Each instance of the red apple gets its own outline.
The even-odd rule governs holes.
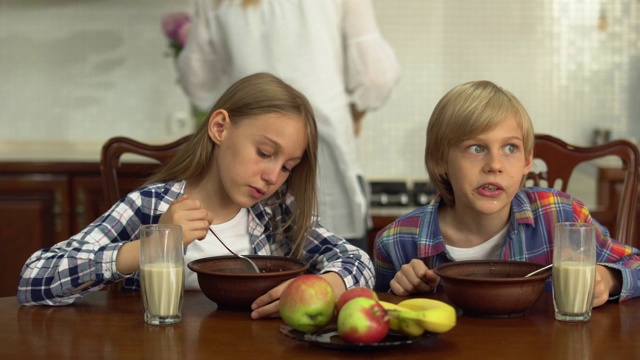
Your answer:
[[[318,331],[331,321],[335,310],[336,300],[335,294],[329,282],[319,275],[309,274],[305,274],[294,278],[287,286],[282,293],[279,300],[279,313],[284,322],[291,327],[297,330],[309,333]]]
[[[343,306],[349,301],[355,298],[362,297],[369,298],[378,301],[378,297],[375,291],[369,288],[365,287],[355,287],[350,289],[349,289],[342,293],[338,298],[336,306],[336,311],[339,313]]]
[[[359,297],[347,302],[338,314],[337,325],[339,335],[343,340],[353,343],[372,343],[377,342],[385,338],[389,330],[389,319],[384,308],[378,301],[364,297]]]

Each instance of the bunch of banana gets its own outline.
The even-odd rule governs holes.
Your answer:
[[[450,305],[438,300],[423,298],[412,298],[401,301],[399,304],[395,304],[383,301],[379,301],[382,306],[386,309],[390,319],[390,329],[400,332],[408,336],[419,336],[425,331],[436,333],[443,333],[448,331],[456,325],[456,310]]]
[[[400,319],[399,314],[402,312],[411,312],[412,310],[400,306],[395,304],[384,301],[379,300],[379,302],[387,311],[389,318],[389,329],[400,332],[405,335],[413,337],[419,336],[423,334],[425,330],[416,321],[408,319]]]
[[[438,300],[423,298],[413,298],[404,300],[398,304],[400,306],[414,310],[410,312],[401,312],[399,315],[400,319],[411,319],[419,322],[423,328],[427,331],[435,333],[443,333],[449,331],[456,325],[457,315],[454,307],[444,302]]]

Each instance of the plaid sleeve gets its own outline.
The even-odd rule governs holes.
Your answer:
[[[374,251],[376,282],[375,291],[385,292],[390,290],[390,283],[403,264],[409,263],[413,258],[419,258],[418,249],[418,236],[421,226],[422,210],[400,217],[380,231],[376,236],[374,247]]]
[[[391,259],[390,250],[393,237],[390,234],[388,229],[386,232],[378,232],[374,246],[375,275],[376,273],[375,290],[381,292],[388,292],[390,289],[390,283],[395,275],[396,271]]]
[[[597,246],[596,250],[597,264],[619,270],[622,277],[622,288],[618,299],[621,301],[640,296],[640,251],[634,247],[628,246],[612,238],[608,230],[593,219],[584,203],[569,195],[552,189],[528,188],[526,192],[530,202],[536,226],[536,234],[528,237],[528,242],[533,243],[538,239],[544,238],[541,229],[546,229],[546,237],[552,238],[554,223],[566,221],[593,223],[597,225],[596,238]],[[553,253],[552,248],[548,251]],[[548,240],[550,245],[552,240]],[[531,249],[527,250],[531,254]]]
[[[640,250],[617,241],[609,237],[608,231],[603,231],[599,226],[596,234],[597,248],[597,264],[619,270],[622,276],[622,288],[618,299],[621,301],[640,296]]]
[[[602,265],[619,270],[622,276],[622,287],[621,292],[618,298],[621,301],[640,296],[640,250],[626,245],[610,237],[609,230],[598,223],[590,214],[586,206],[579,200],[573,198],[573,221],[592,223],[597,224],[596,239],[597,264]]]
[[[17,299],[22,304],[66,305],[90,292],[96,291],[113,282],[121,279],[125,276],[118,273],[115,264],[117,252],[124,243],[138,238],[139,225],[157,223],[161,214],[180,193],[181,186],[158,184],[131,193],[112,206],[113,207],[82,231],[69,239],[38,251],[29,257],[22,270],[18,286]],[[76,289],[84,285],[80,291]]]
[[[374,270],[372,261],[367,253],[343,239],[333,234],[318,224],[312,231],[305,247],[303,259],[309,263],[311,271],[315,273],[319,273],[336,272],[342,277],[347,289],[358,286],[374,288]]]

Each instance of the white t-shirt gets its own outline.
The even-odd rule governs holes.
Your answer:
[[[250,245],[248,229],[248,209],[242,208],[234,218],[224,223],[210,226],[224,243],[231,249],[238,254],[245,255],[252,254],[252,250]],[[197,274],[189,269],[186,265],[191,261],[207,257],[218,256],[231,255],[227,249],[208,231],[206,237],[201,240],[195,240],[187,247],[184,258],[185,262],[185,290],[200,290],[197,279]]]
[[[499,259],[504,239],[505,239],[508,225],[496,235],[483,243],[473,247],[467,248],[462,248],[446,245],[447,250],[456,261],[471,260],[490,260]]]

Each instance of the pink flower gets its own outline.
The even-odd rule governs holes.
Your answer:
[[[190,21],[189,23],[184,23],[178,30],[177,34],[176,39],[177,42],[180,47],[184,47],[186,43],[189,33],[191,25]]]
[[[162,29],[165,36],[169,41],[169,44],[173,51],[173,55],[177,56],[184,46],[186,42],[191,24],[191,19],[190,15],[184,12],[175,12],[167,14],[162,17],[161,24]]]

